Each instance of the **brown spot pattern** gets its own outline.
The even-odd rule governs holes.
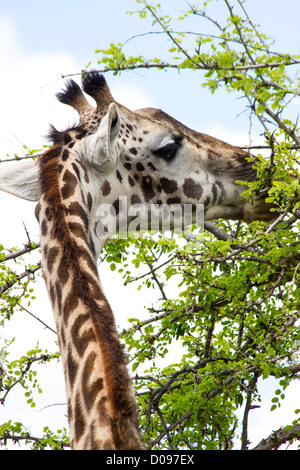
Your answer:
[[[63,310],[64,320],[67,324],[69,315],[76,309],[79,303],[79,302],[78,298],[73,294],[75,293],[71,291],[66,298],[66,299],[63,304]]]
[[[59,265],[57,269],[57,273],[59,280],[62,285],[65,285],[67,282],[69,278],[70,274],[70,270],[69,261],[65,255],[66,254],[64,254],[61,259]]]
[[[72,202],[65,210],[67,215],[74,216],[74,215],[80,217],[82,220],[84,224],[84,227],[87,231],[88,227],[88,218],[84,208],[77,202]]]
[[[143,177],[142,180],[141,185],[145,201],[148,202],[155,196],[155,194],[152,183],[152,178],[149,176],[145,176],[147,177]]]
[[[144,171],[145,169],[142,163],[138,162],[136,165],[137,172],[138,171]]]
[[[167,200],[167,204],[171,205],[172,204],[180,204],[181,202],[181,198],[179,197],[175,197],[171,198],[168,198]]]
[[[122,178],[123,179],[121,174],[120,173],[118,169],[116,172],[116,176],[119,181],[122,182]]]
[[[41,232],[42,236],[46,236],[48,231],[47,225],[48,227],[47,221],[44,219],[41,224]]]
[[[91,213],[92,206],[93,204],[93,200],[92,197],[90,193],[88,193],[87,197],[88,209]]]
[[[64,149],[62,153],[62,160],[65,161],[68,159],[69,155],[69,151],[66,149]]]
[[[68,369],[68,375],[71,388],[72,386],[73,388],[74,384],[78,369],[78,365],[77,364],[74,360],[72,354],[72,353],[69,348],[68,353],[67,359]]]
[[[80,398],[78,394],[77,395],[76,400],[74,413],[75,417],[75,421],[74,425],[75,429],[75,437],[76,441],[79,441],[85,431],[85,425],[86,427],[84,416],[83,410],[82,410],[80,402]]]
[[[96,400],[98,394],[103,388],[103,379],[99,378],[91,384],[89,384],[90,379],[90,375],[92,374],[96,358],[96,354],[92,351],[88,356],[85,363],[82,375],[82,381],[83,389],[82,393],[84,398],[84,402],[89,412],[90,411]]]
[[[183,191],[184,193],[188,198],[197,199],[197,200],[202,196],[203,192],[202,186],[191,178],[186,178],[184,181],[183,187]]]
[[[140,204],[142,203],[141,200],[138,195],[134,194],[131,197],[131,203],[132,205],[136,204]]]
[[[59,252],[59,250],[57,247],[53,247],[49,249],[47,256],[47,267],[50,273],[51,273],[52,270],[57,257]]]
[[[101,188],[102,194],[103,196],[107,196],[111,191],[111,187],[110,183],[106,180],[105,180],[102,185]]]
[[[178,185],[176,181],[175,180],[171,180],[167,178],[164,177],[160,179],[160,182],[161,186],[165,193],[169,194],[173,193],[178,189]]]
[[[79,169],[77,165],[76,165],[73,161],[72,166],[76,174],[79,181],[81,181],[81,178]]]
[[[96,338],[94,332],[91,327],[85,330],[84,332],[80,333],[81,328],[90,318],[89,314],[80,314],[76,319],[73,324],[71,330],[71,334],[73,342],[80,357],[83,357],[86,348],[91,341],[96,341]]]
[[[74,195],[75,189],[78,183],[78,181],[74,174],[73,174],[68,170],[66,170],[63,177],[63,181],[65,182],[61,190],[61,194],[63,199],[66,199]]]
[[[128,178],[129,185],[132,187],[135,186],[135,183],[132,177],[129,175]]]

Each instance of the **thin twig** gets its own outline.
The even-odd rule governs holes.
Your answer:
[[[20,305],[20,308],[26,312],[30,315],[35,319],[38,321],[48,329],[54,333],[56,334],[58,333],[45,323],[39,318],[31,312],[26,308],[24,306]]]
[[[41,267],[39,263],[37,266],[33,268],[29,268],[19,275],[16,275],[15,279],[12,281],[8,281],[2,286],[0,286],[0,296],[6,291],[12,287],[18,282],[25,277],[31,276],[32,275],[36,273]]]
[[[40,244],[39,243],[35,244],[36,243],[31,242],[31,246],[27,246],[23,249],[19,250],[8,255],[6,255],[5,260],[2,261],[4,262],[13,259],[15,259],[22,255],[40,248]]]
[[[250,382],[249,386],[247,390],[247,398],[245,408],[242,425],[242,443],[241,450],[247,450],[248,444],[248,418],[250,410],[253,409],[252,400],[252,396],[254,392],[254,388],[258,380],[259,376],[260,375],[256,372],[255,372]]]
[[[133,282],[137,281],[151,274],[159,269],[169,263],[174,259],[172,258],[170,259],[158,266],[154,268],[146,273],[135,278],[125,282],[124,285],[125,286],[130,283]]]

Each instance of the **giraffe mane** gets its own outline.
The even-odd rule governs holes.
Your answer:
[[[75,124],[66,129],[62,131],[56,129],[52,124],[49,126],[49,130],[45,137],[48,140],[55,146],[60,145],[58,146],[69,144],[73,138],[80,140],[88,134],[87,128],[86,130],[84,123],[78,123],[80,124]]]
[[[65,131],[60,131],[57,129],[51,124],[50,124],[48,133],[45,136],[46,140],[49,140],[54,146],[61,145],[63,142],[63,135]]]
[[[60,194],[59,186],[58,173],[58,158],[60,154],[61,150],[61,146],[56,145],[44,153],[38,161],[39,174],[40,194],[46,199],[48,204],[50,208],[56,208],[56,217],[60,218],[60,225],[63,231],[66,227],[66,223],[63,217],[59,217],[62,215],[62,202]]]

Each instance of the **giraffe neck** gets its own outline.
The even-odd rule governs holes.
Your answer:
[[[40,226],[43,272],[54,313],[66,383],[71,444],[73,449],[126,449],[140,449],[141,445],[137,424],[135,399],[126,367],[124,353],[119,339],[111,309],[103,293],[98,276],[93,244],[89,235],[89,221],[86,215],[86,208],[80,188],[80,169],[72,172],[62,164],[61,153],[58,148],[54,148],[44,155],[40,162],[40,177],[42,197],[36,211]]]

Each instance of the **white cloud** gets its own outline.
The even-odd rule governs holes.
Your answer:
[[[135,110],[148,107],[155,107],[155,101],[154,97],[149,94],[145,89],[139,86],[126,82],[126,79],[121,81],[113,85],[111,88],[112,93],[116,101],[122,104],[131,110]]]
[[[77,115],[71,108],[61,105],[53,95],[65,85],[60,76],[79,72],[83,64],[78,64],[74,58],[66,52],[44,53],[30,53],[24,50],[18,39],[18,35],[12,21],[7,17],[0,16],[0,42],[6,46],[0,49],[0,63],[1,85],[0,93],[1,111],[0,142],[0,158],[9,153],[17,153],[22,154],[22,143],[31,148],[37,148],[46,142],[44,137],[48,130],[48,125],[52,123],[58,128],[64,128],[77,121]],[[120,83],[112,78],[111,85],[113,94],[118,101],[131,109],[135,109],[153,105],[153,100],[145,90],[127,83],[125,76]]]
[[[34,148],[45,143],[42,137],[48,130],[48,124],[54,120],[59,125],[68,114],[64,107],[58,108],[59,104],[55,99],[54,94],[62,85],[61,81],[57,81],[62,73],[67,73],[80,69],[73,58],[65,53],[49,53],[30,54],[22,49],[12,23],[9,19],[0,17],[1,44],[7,45],[0,50],[0,63],[1,85],[0,93],[1,109],[0,150],[2,156],[8,153],[20,152],[20,147],[24,144],[30,147]]]
[[[68,122],[76,119],[69,107],[63,106],[56,100],[54,95],[62,86],[62,81],[57,80],[61,73],[68,73],[80,70],[73,57],[65,53],[31,53],[24,50],[18,38],[18,34],[11,19],[0,15],[0,38],[1,44],[6,46],[0,48],[0,74],[1,78],[0,99],[1,106],[0,123],[0,159],[4,158],[6,154],[12,155],[16,153],[20,156],[27,152],[22,148],[22,143],[33,149],[39,148],[46,143],[44,136],[48,130],[49,123],[53,122],[58,126],[65,126]],[[26,240],[23,221],[32,235],[34,241],[38,241],[37,223],[34,216],[34,204],[0,192],[1,221],[0,228],[0,242],[8,246],[21,246]]]

